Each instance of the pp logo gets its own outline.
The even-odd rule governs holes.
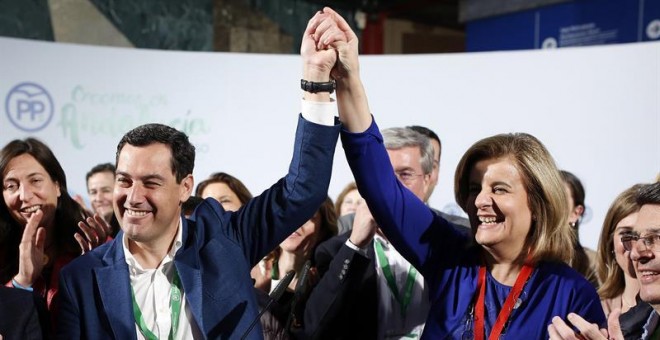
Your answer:
[[[13,125],[19,129],[28,132],[33,132],[41,130],[49,124],[54,114],[54,106],[53,101],[49,93],[40,85],[33,83],[26,82],[17,85],[9,91],[5,103],[6,114]]]

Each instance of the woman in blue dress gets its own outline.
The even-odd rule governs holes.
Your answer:
[[[335,49],[338,57],[332,75],[336,81],[337,101],[340,119],[343,124],[342,143],[359,190],[379,226],[404,257],[420,270],[428,282],[432,307],[423,334],[425,339],[499,339],[548,339],[547,327],[554,316],[564,317],[573,311],[593,323],[604,324],[605,319],[599,298],[593,286],[564,262],[573,256],[572,240],[575,236],[567,222],[568,213],[565,192],[559,172],[550,154],[539,140],[527,133],[503,134],[482,139],[469,148],[460,161],[455,174],[455,196],[458,203],[469,215],[473,235],[468,237],[452,228],[449,222],[438,216],[397,180],[383,144],[383,139],[370,112],[359,74],[357,37],[345,21],[335,12],[327,8],[310,19],[308,31],[313,33],[303,38],[303,62],[323,64],[327,60],[307,58],[304,47],[310,45],[317,49]]]

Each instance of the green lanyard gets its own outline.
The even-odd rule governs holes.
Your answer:
[[[400,306],[401,313],[404,317],[411,300],[413,287],[415,282],[415,278],[417,274],[417,270],[411,264],[408,271],[404,291],[403,299],[400,298],[398,287],[397,287],[395,278],[390,267],[389,263],[382,246],[381,241],[377,240],[375,242],[376,251],[380,264],[380,266],[386,279],[388,286],[396,300]]]
[[[171,327],[168,339],[173,340],[178,328],[179,318],[182,301],[182,295],[180,285],[180,279],[175,268],[173,268],[174,272],[173,280],[171,286],[170,308],[171,310]],[[133,310],[136,323],[142,334],[147,340],[157,340],[158,338],[147,326],[140,309],[135,298],[135,293],[132,286],[131,287]]]

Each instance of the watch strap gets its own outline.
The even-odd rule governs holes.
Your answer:
[[[301,89],[307,92],[311,93],[326,92],[333,93],[336,88],[336,81],[332,80],[328,82],[314,82],[301,79]]]

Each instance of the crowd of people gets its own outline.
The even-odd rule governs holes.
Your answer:
[[[126,133],[119,142],[114,162],[93,166],[86,177],[90,208],[81,197],[70,197],[64,170],[49,147],[34,137],[11,141],[0,150],[0,177],[3,186],[0,213],[0,320],[0,339],[165,339],[221,338],[230,339],[653,339],[660,337],[660,263],[654,255],[660,251],[660,182],[636,184],[616,197],[605,215],[597,251],[583,247],[577,234],[585,209],[586,190],[578,176],[559,168],[540,139],[525,133],[503,133],[478,140],[462,155],[454,174],[454,198],[469,218],[450,215],[428,206],[438,180],[442,151],[441,139],[430,128],[417,125],[380,130],[370,109],[359,71],[358,38],[343,18],[327,7],[310,19],[302,40],[302,103],[291,164],[281,180],[254,197],[238,177],[217,171],[196,185],[192,177],[196,150],[184,133],[162,124],[144,124]],[[334,203],[328,194],[334,152],[339,135],[355,181],[347,184]]]

